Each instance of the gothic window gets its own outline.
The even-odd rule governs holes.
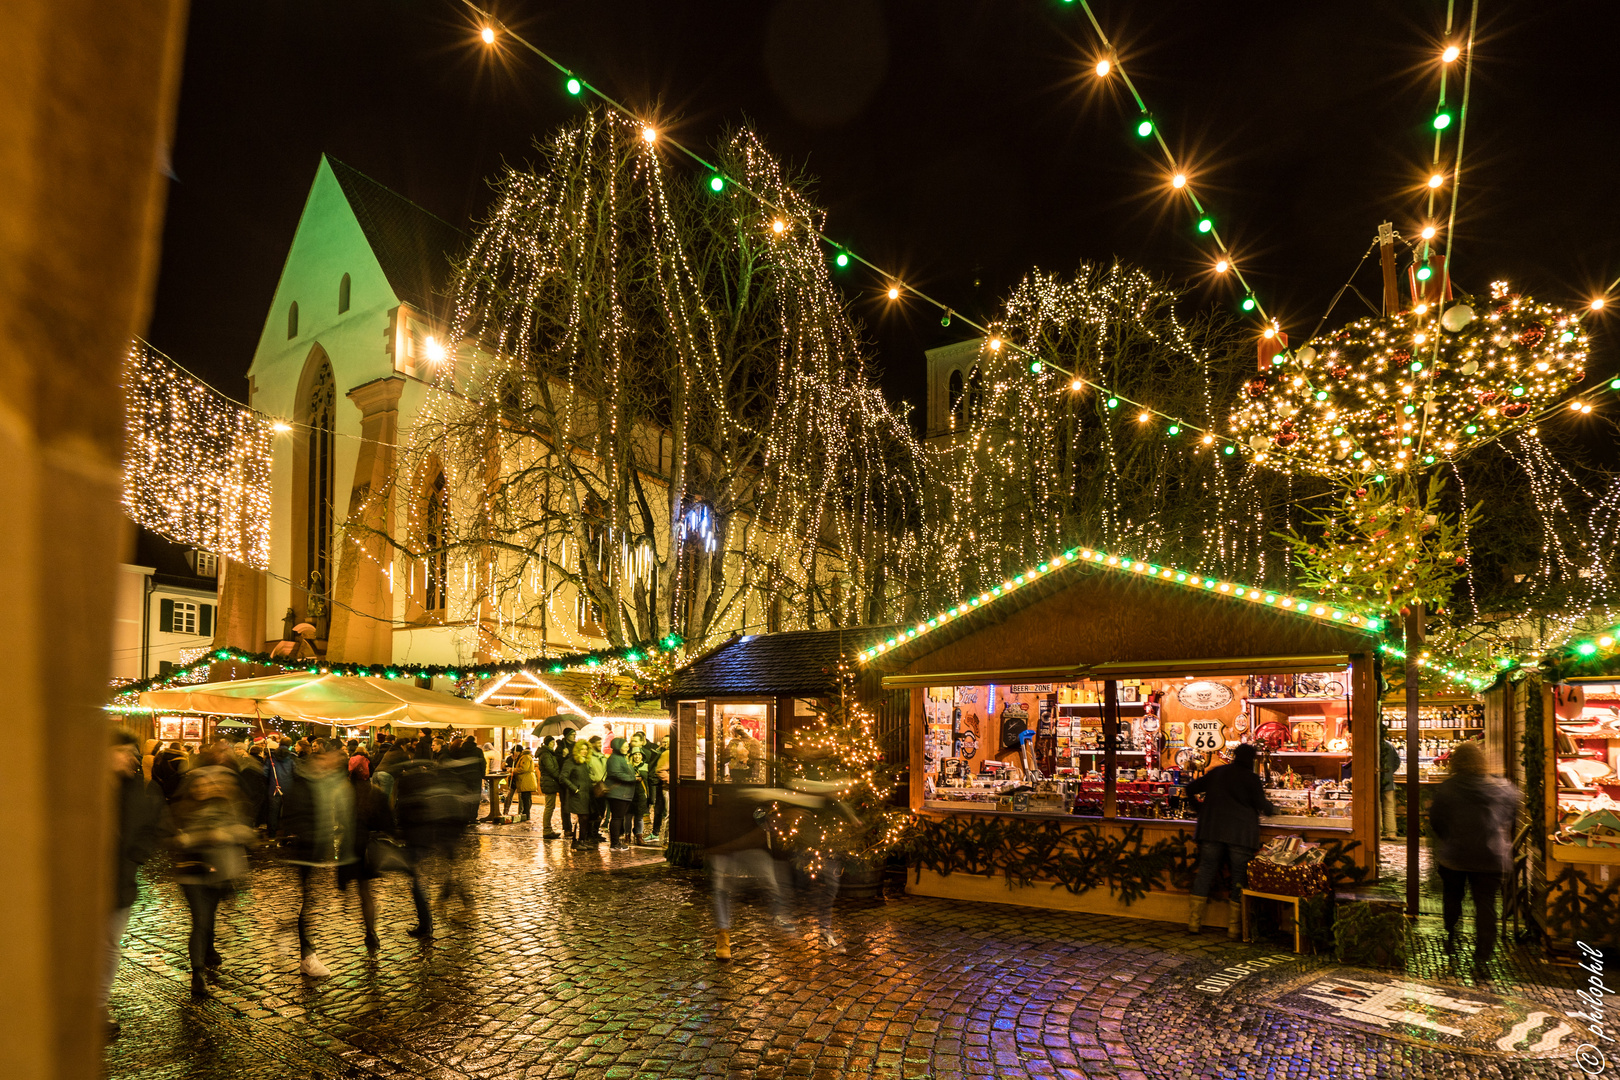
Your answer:
[[[303,410],[305,427],[304,465],[304,582],[309,601],[308,618],[326,613],[331,596],[334,517],[334,442],[336,408],[335,380],[330,364],[322,353],[308,388]]]
[[[298,336],[298,306],[296,300],[289,305],[287,319],[287,337],[290,341]]]
[[[429,615],[436,615],[442,620],[447,607],[448,593],[448,551],[449,500],[445,473],[439,469],[426,489],[423,515],[424,573],[424,608]]]
[[[952,370],[949,382],[949,408],[952,428],[961,428],[963,419],[962,411],[964,388],[963,376],[961,370]]]
[[[346,313],[349,309],[351,301],[351,279],[349,273],[344,273],[341,278],[338,289],[338,314]]]

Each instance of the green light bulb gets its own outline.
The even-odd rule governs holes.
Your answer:
[[[1449,111],[1443,109],[1435,113],[1432,121],[1432,125],[1435,130],[1440,131],[1448,129],[1452,122],[1452,117]]]
[[[1610,388],[1613,389],[1620,390],[1620,378],[1615,378],[1609,384]]]
[[[1139,137],[1145,138],[1151,136],[1154,130],[1153,122],[1144,116],[1137,126],[1136,131]]]
[[[1416,272],[1416,277],[1418,281],[1426,282],[1432,277],[1432,268],[1426,264],[1419,266]]]
[[[583,91],[583,85],[579,79],[571,77],[567,80],[566,87],[567,91],[570,95],[577,96]]]
[[[1592,656],[1597,650],[1596,644],[1590,642],[1581,642],[1576,647],[1576,651],[1583,656]]]
[[[1373,479],[1375,483],[1380,483],[1384,482],[1386,478],[1384,474],[1380,473],[1375,475]]]
[[[1115,409],[1118,405],[1118,401],[1117,397],[1111,397],[1107,399],[1106,406],[1110,409]]]
[[[1421,371],[1424,365],[1421,361],[1413,361],[1410,365],[1410,370],[1414,372]]]
[[[1526,391],[1523,386],[1514,386],[1511,392],[1514,397],[1519,397],[1524,395]]]
[[[1041,373],[1042,369],[1042,362],[1037,360],[1030,363],[1030,372],[1037,375]]]
[[[1256,305],[1256,301],[1252,296],[1248,296],[1243,301],[1241,306],[1243,311],[1251,311],[1255,309]]]
[[[1424,459],[1425,463],[1432,464],[1435,459],[1433,455],[1425,455]]]
[[[844,252],[839,252],[835,258],[836,265],[841,268],[848,266],[850,260],[848,254]]]
[[[1175,424],[1170,424],[1167,429],[1167,435],[1173,436],[1179,433],[1179,425]]]
[[[1211,218],[1207,217],[1203,217],[1199,222],[1197,227],[1199,232],[1203,234],[1207,234],[1211,232],[1213,228],[1213,222]]]
[[[1344,433],[1344,429],[1341,427],[1334,427],[1331,433],[1335,436],[1342,436]]]
[[[1235,447],[1232,445],[1225,445],[1223,452],[1227,455],[1231,455],[1235,453]]]
[[[1328,395],[1326,391],[1317,391],[1314,398],[1318,401],[1324,401],[1327,399]]]
[[[714,175],[709,182],[709,186],[712,191],[718,193],[724,190],[725,184],[724,178],[718,175]]]

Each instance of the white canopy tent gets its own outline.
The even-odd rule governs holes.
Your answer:
[[[158,711],[199,713],[260,718],[280,717],[285,720],[349,727],[393,726],[397,727],[518,728],[530,724],[519,712],[487,706],[451,695],[384,678],[325,674],[291,673],[251,679],[174,687],[140,693],[140,704]]]

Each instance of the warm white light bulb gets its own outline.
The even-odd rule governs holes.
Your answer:
[[[1216,261],[1214,268],[1217,273],[1225,273],[1229,268],[1229,263],[1224,257]]]
[[[1460,48],[1455,45],[1448,45],[1444,50],[1442,54],[1442,62],[1447,63],[1454,62],[1460,55]]]
[[[293,430],[291,425],[284,421],[276,420],[272,425],[272,430],[278,434],[286,434]]]
[[[897,300],[900,295],[900,289],[896,286],[891,286],[886,293],[889,300]]]
[[[1171,180],[1172,187],[1179,189],[1184,188],[1187,182],[1187,178],[1185,174],[1181,173],[1176,173]]]
[[[1002,344],[1001,339],[996,337],[992,337],[989,342],[989,346],[992,351],[999,351]]]
[[[1070,385],[1071,390],[1077,392],[1081,391],[1083,389],[1084,385],[1083,381],[1077,378],[1072,381]]]
[[[1596,311],[1600,311],[1605,307],[1606,299],[1600,296],[1592,300],[1589,305],[1591,310]]]
[[[644,141],[650,144],[656,141],[657,137],[657,133],[656,129],[650,126],[644,126],[641,134]]]
[[[493,44],[495,37],[495,31],[490,27],[485,26],[482,30],[480,36],[485,44]]]
[[[445,347],[434,337],[430,335],[424,338],[424,351],[429,360],[435,363],[442,362],[446,357],[447,353]]]
[[[1095,67],[1096,74],[1100,77],[1106,77],[1110,73],[1112,65],[1108,59],[1103,59],[1098,61]]]
[[[1263,337],[1267,339],[1273,338],[1276,334],[1276,329],[1273,327],[1268,327],[1263,330]]]
[[[1438,189],[1444,182],[1444,178],[1442,174],[1437,173],[1430,176],[1428,182],[1428,186],[1433,189]]]
[[[1428,309],[1427,303],[1419,302],[1413,309],[1415,314],[1422,315],[1426,313]]]
[[[1138,415],[1138,423],[1146,423],[1151,419],[1149,411],[1144,410]]]
[[[1421,232],[1422,238],[1426,240],[1433,239],[1437,231],[1434,225],[1428,225],[1423,228]],[[1432,181],[1431,180],[1431,186],[1439,186]]]
[[[784,233],[786,227],[784,222],[780,219],[773,220],[772,228],[775,233],[779,235]]]

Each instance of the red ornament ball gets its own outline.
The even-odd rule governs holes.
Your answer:
[[[1410,350],[1404,347],[1398,347],[1391,351],[1391,358],[1399,363],[1403,364],[1409,362],[1412,355]]]
[[[1488,391],[1480,394],[1479,399],[1481,405],[1490,405],[1502,399],[1502,394],[1494,391]]]
[[[1530,410],[1530,404],[1523,402],[1514,402],[1504,407],[1502,411],[1504,416],[1510,418],[1517,418],[1524,415]]]
[[[1341,364],[1330,369],[1331,376],[1336,379],[1344,379],[1349,373],[1349,368]]]
[[[1546,336],[1546,327],[1539,323],[1531,323],[1523,328],[1518,335],[1517,339],[1520,344],[1528,348],[1532,348],[1539,344]]]
[[[1247,389],[1248,393],[1251,398],[1259,398],[1264,396],[1269,387],[1269,381],[1266,377],[1262,376],[1250,380],[1247,385]]]

